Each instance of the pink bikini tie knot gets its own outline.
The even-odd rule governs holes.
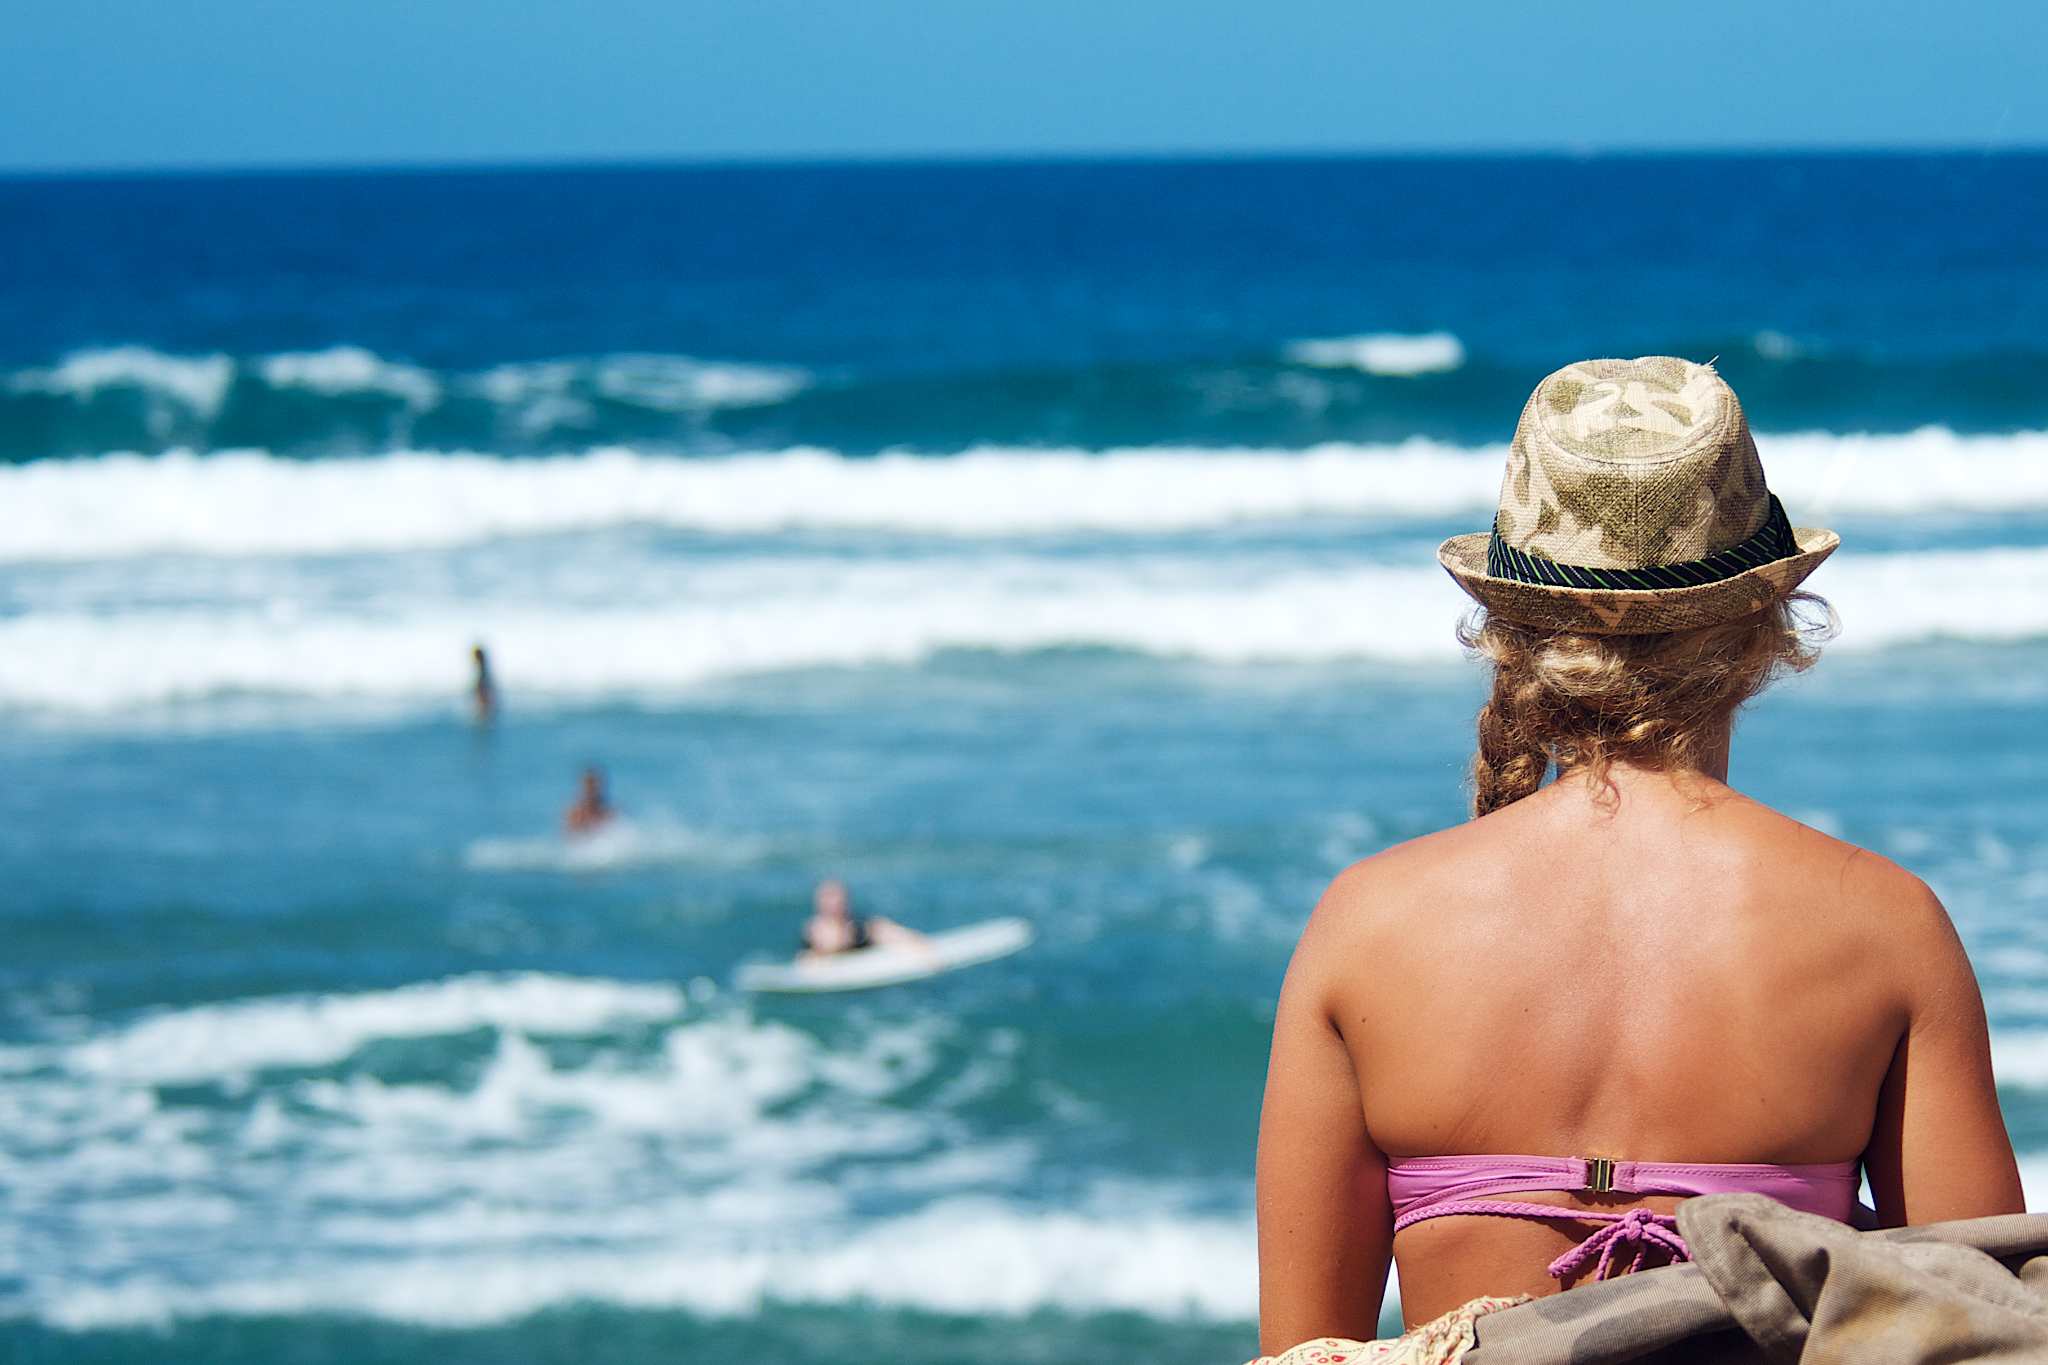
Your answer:
[[[1562,1279],[1577,1276],[1597,1254],[1598,1259],[1593,1278],[1600,1281],[1609,1277],[1619,1253],[1633,1247],[1633,1256],[1626,1268],[1629,1274],[1641,1269],[1652,1246],[1665,1250],[1674,1263],[1690,1259],[1689,1247],[1677,1230],[1677,1218],[1639,1207],[1605,1220],[1606,1225],[1551,1263],[1547,1270],[1552,1277]],[[1574,1212],[1567,1217],[1585,1217]]]

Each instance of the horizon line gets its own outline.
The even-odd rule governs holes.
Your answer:
[[[534,157],[492,156],[379,160],[171,162],[158,165],[111,162],[49,167],[0,165],[0,182],[370,175],[698,170],[955,167],[992,167],[1026,165],[1211,164],[1258,162],[1320,162],[1655,159],[1884,158],[2036,157],[2048,154],[2048,142],[2005,144],[1802,144],[1792,143],[1577,146],[1542,144],[1452,147],[1326,148],[1170,148],[760,153]]]

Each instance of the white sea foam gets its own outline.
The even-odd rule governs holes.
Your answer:
[[[2036,1089],[2048,1089],[2048,1030],[2033,1029],[1994,1030],[1992,1044],[1994,1072],[2001,1084]]]
[[[2027,1210],[2035,1213],[2048,1212],[2048,1155],[2030,1153],[2022,1156],[2018,1162]]]
[[[1465,348],[1457,336],[1440,331],[1422,334],[1385,333],[1294,341],[1285,348],[1286,358],[1298,364],[1321,368],[1348,368],[1378,375],[1404,377],[1457,370],[1465,363]]]
[[[1241,1321],[1256,1315],[1256,1258],[1250,1218],[1134,1211],[1085,1215],[1037,1211],[1005,1201],[960,1198],[853,1231],[826,1225],[734,1246],[698,1249],[556,1250],[542,1258],[518,1250],[392,1257],[368,1266],[323,1266],[317,1271],[201,1281],[145,1270],[107,1286],[59,1284],[37,1295],[31,1312],[47,1324],[73,1329],[153,1325],[183,1317],[340,1313],[451,1327],[503,1322],[571,1303],[600,1303],[640,1309],[680,1309],[708,1316],[754,1315],[770,1304],[873,1304],[950,1313],[1021,1315],[1039,1309],[1135,1311],[1155,1316]]]
[[[1071,563],[981,565],[950,562],[847,566],[836,574],[769,572],[758,564],[700,571],[693,599],[625,608],[571,606],[549,609],[482,600],[365,616],[195,610],[127,614],[45,613],[0,619],[0,704],[108,712],[143,703],[251,692],[346,699],[405,697],[438,701],[454,693],[470,640],[488,638],[500,674],[526,694],[584,698],[667,694],[714,678],[795,668],[917,663],[945,649],[1032,650],[1064,646],[1097,646],[1213,660],[1451,657],[1448,628],[1462,601],[1439,570],[1368,568],[1231,583],[1190,564],[1147,581],[1112,566]]]
[[[797,368],[707,362],[674,355],[610,355],[596,365],[595,381],[598,392],[617,400],[668,411],[689,411],[713,408],[757,406],[785,401],[808,385],[809,375]]]
[[[760,856],[765,846],[759,838],[707,832],[671,819],[656,816],[634,819],[620,818],[588,834],[482,838],[465,849],[464,862],[473,869],[497,871],[552,871],[581,872],[672,863],[727,865],[752,861]]]
[[[586,1003],[568,1012],[593,1019],[621,1000],[650,1007],[617,1012],[619,1029],[552,1051],[529,1039],[563,1022],[530,1001],[466,1011],[501,1033],[481,1073],[385,1080],[362,1068],[339,1080],[270,1074],[235,1035],[376,1016],[371,1035],[402,1038],[461,1022],[435,1000],[473,995],[471,978],[385,991],[189,1007],[158,1015],[206,1038],[214,1063],[203,1069],[156,1045],[141,1050],[146,1066],[108,1069],[106,1045],[151,1025],[113,1027],[36,1045],[36,1058],[8,1057],[0,1093],[0,1205],[14,1234],[0,1246],[0,1317],[74,1329],[145,1326],[190,1317],[338,1313],[449,1327],[497,1323],[576,1303],[747,1316],[785,1305],[872,1305],[1007,1316],[1052,1308],[1245,1322],[1256,1312],[1255,1237],[1244,1193],[1147,1178],[1082,1180],[1052,1209],[1026,1195],[1058,1152],[1060,1118],[1042,1112],[1038,1139],[982,1139],[958,1108],[982,1093],[960,1082],[986,1069],[1026,1105],[1017,1040],[1004,1029],[976,1035],[937,1015],[816,1033],[735,1012],[683,1015],[629,982],[543,978],[551,990],[584,990]],[[239,1100],[200,1106],[165,1103],[156,1087],[194,1078],[247,1082]],[[2048,1163],[2030,1153],[2021,1166],[2032,1207],[2048,1197]]]
[[[76,351],[53,365],[19,370],[0,381],[15,392],[59,394],[87,402],[110,390],[130,389],[203,421],[217,418],[238,375],[248,374],[274,389],[304,391],[331,398],[363,394],[390,395],[419,412],[436,406],[452,388],[513,409],[521,426],[539,432],[588,409],[586,399],[593,396],[659,411],[684,413],[779,403],[809,387],[813,376],[798,367],[709,360],[679,355],[634,353],[507,364],[479,372],[443,374],[353,345],[248,358],[241,363],[226,354],[176,354],[132,345]]]
[[[839,1079],[844,1092],[894,1091],[901,1075],[920,1076],[930,1067],[911,1061],[895,1072],[877,1064],[878,1050],[837,1058],[823,1054],[809,1038],[787,1027],[727,1017],[667,1032],[662,1053],[654,1062],[625,1065],[610,1061],[560,1069],[520,1032],[506,1032],[474,1086],[459,1089],[436,1083],[389,1084],[367,1076],[303,1082],[291,1092],[292,1101],[373,1129],[400,1130],[435,1140],[508,1140],[540,1134],[551,1116],[572,1112],[612,1139],[652,1133],[712,1141],[720,1163],[736,1154],[742,1140],[758,1172],[793,1169],[823,1158],[917,1150],[928,1135],[926,1124],[883,1108],[839,1113],[834,1131],[826,1125],[767,1113],[825,1079]],[[901,1048],[907,1039],[899,1033],[879,1041]]]
[[[1217,663],[1456,660],[1451,625],[1470,604],[1418,548],[1415,564],[1344,563],[1324,567],[1188,553],[1142,560],[967,556],[845,562],[822,574],[816,561],[749,558],[710,564],[636,566],[590,583],[578,568],[549,606],[509,596],[340,601],[294,611],[241,607],[41,611],[0,619],[0,706],[107,713],[143,705],[244,694],[322,698],[349,705],[384,699],[441,705],[458,691],[469,642],[488,638],[500,673],[530,698],[664,697],[716,678],[803,668],[918,664],[947,649],[1019,652],[1088,646]],[[1845,621],[1837,649],[1873,649],[1933,638],[2007,642],[2048,635],[2048,548],[1841,556],[1820,584]],[[493,845],[478,856],[517,862],[532,851]]]
[[[494,403],[510,406],[540,397],[564,393],[573,385],[581,369],[578,363],[570,360],[549,360],[501,364],[474,375],[469,382],[473,390]]]
[[[784,401],[811,385],[810,373],[795,367],[709,361],[681,355],[629,353],[586,359],[561,359],[498,365],[465,381],[475,392],[500,405],[526,408],[529,419],[591,393],[618,402],[668,412],[698,412],[721,408],[760,406]]]
[[[1759,355],[1767,359],[1782,361],[1797,358],[1803,354],[1803,348],[1792,338],[1786,334],[1772,329],[1763,329],[1752,335],[1751,344]]]
[[[67,1049],[67,1061],[79,1070],[130,1080],[159,1083],[239,1076],[264,1068],[317,1066],[339,1061],[372,1040],[452,1035],[486,1027],[522,1033],[574,1035],[590,1033],[625,1021],[674,1018],[683,1012],[686,998],[679,987],[526,973],[506,976],[474,975],[352,995],[258,999],[161,1013]]]
[[[0,1206],[14,1232],[0,1251],[0,1315],[76,1328],[144,1324],[193,1315],[333,1311],[447,1325],[502,1321],[573,1301],[749,1314],[769,1302],[878,1302],[953,1311],[1023,1312],[1046,1306],[1245,1317],[1254,1283],[1249,1213],[1166,1183],[1117,1182],[1051,1211],[1020,1198],[1041,1155],[1030,1139],[979,1139],[957,1110],[1015,1079],[1021,1050],[1008,1029],[972,1035],[936,1015],[813,1033],[736,1011],[683,1013],[665,989],[616,981],[534,978],[427,982],[396,990],[189,1007],[0,1055]],[[340,1078],[294,1076],[276,1067],[339,1057],[371,1038],[412,1038],[474,1024],[499,1032],[480,1073],[460,1065],[384,1080],[365,1059]],[[231,1100],[203,1107],[163,1102],[158,1087],[200,1079],[228,1084]],[[534,1038],[578,1032],[575,1048],[545,1048]]]
[[[670,1025],[659,1057],[631,1059],[602,1050],[586,1063],[558,1063],[513,1033],[473,1085],[306,1080],[264,1094],[240,1130],[182,1124],[147,1101],[134,1106],[75,1048],[54,1048],[38,1076],[0,1095],[9,1140],[28,1156],[7,1167],[13,1208],[34,1243],[47,1205],[63,1200],[62,1238],[29,1247],[39,1271],[0,1311],[67,1327],[139,1325],[189,1316],[333,1311],[449,1326],[497,1322],[576,1301],[742,1315],[776,1303],[876,1302],[944,1311],[1013,1313],[1048,1307],[1247,1317],[1254,1280],[1248,1215],[1191,1211],[1184,1191],[1126,1181],[1053,1212],[983,1188],[1015,1185],[1037,1158],[1029,1142],[961,1148],[943,1086],[910,1108],[892,1098],[939,1077],[941,1025],[871,1026],[830,1047],[785,1025],[728,1017]],[[891,1215],[857,1215],[849,1198],[887,1192],[900,1209]],[[1006,1068],[1015,1050],[992,1045],[952,1066]],[[83,1092],[38,1104],[37,1093],[83,1083]]]
[[[1414,440],[1389,446],[1324,445],[1300,451],[1137,448],[1102,451],[977,448],[955,456],[850,459],[816,448],[699,460],[609,447],[578,455],[513,461],[480,454],[399,453],[363,459],[299,461],[253,452],[113,456],[0,467],[0,561],[88,559],[182,552],[222,555],[316,554],[444,546],[631,524],[738,534],[811,527],[886,530],[968,539],[1072,533],[1155,534],[1256,522],[1325,518],[1483,520],[1497,495],[1504,450]],[[1929,429],[1889,436],[1804,434],[1763,437],[1772,483],[1797,521],[1810,525],[1834,516],[2009,512],[2048,509],[2048,432],[1975,437]]]
[[[440,400],[441,384],[432,373],[416,366],[387,360],[361,347],[339,346],[316,352],[282,353],[263,358],[257,369],[263,380],[276,389],[299,388],[330,397],[364,393],[386,394],[400,398],[416,410],[430,408]]]
[[[10,386],[20,391],[57,393],[88,400],[105,389],[132,388],[175,401],[202,418],[216,415],[235,376],[235,363],[225,355],[186,356],[168,355],[139,345],[76,351],[53,367],[20,371],[11,377]]]

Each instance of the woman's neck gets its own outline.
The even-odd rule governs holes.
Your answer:
[[[1619,797],[1635,791],[1672,790],[1697,796],[1708,794],[1712,789],[1727,787],[1733,725],[1725,724],[1696,747],[1692,762],[1668,768],[1650,768],[1619,760],[1609,763],[1603,780],[1592,783],[1596,799],[1604,792]],[[1560,770],[1553,787],[1586,787],[1589,776],[1579,767]]]

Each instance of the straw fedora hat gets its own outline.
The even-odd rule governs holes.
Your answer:
[[[1492,532],[1454,536],[1439,547],[1438,559],[1463,589],[1495,616],[1531,624],[1603,634],[1646,634],[1690,629],[1752,614],[1789,593],[1841,543],[1833,531],[1791,526],[1766,479],[1736,394],[1711,367],[1671,357],[1578,361],[1540,382],[1523,410],[1510,450]]]

